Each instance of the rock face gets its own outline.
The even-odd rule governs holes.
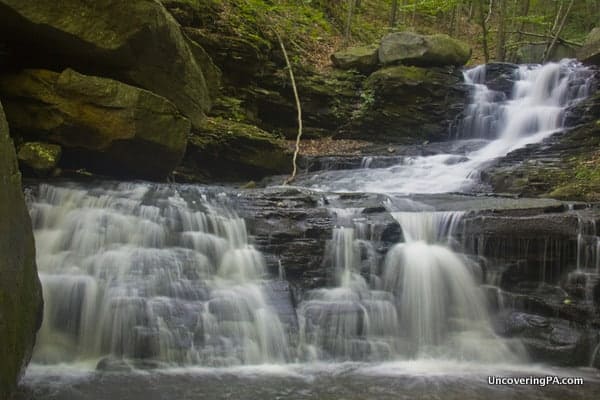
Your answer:
[[[380,62],[385,65],[400,63],[408,65],[427,66],[444,66],[448,65],[459,66],[464,65],[469,59],[471,55],[471,49],[464,43],[450,37],[444,34],[439,34],[426,36],[408,32],[395,32],[387,35],[382,39],[378,54]]]
[[[28,142],[20,145],[17,155],[20,166],[23,171],[27,171],[36,176],[42,177],[46,176],[58,166],[62,153],[61,147],[57,145],[39,142]]]
[[[362,102],[349,123],[340,129],[338,136],[369,140],[405,143],[444,139],[448,137],[449,127],[454,119],[463,109],[468,94],[460,71],[437,68],[423,68],[411,66],[390,66],[377,71],[366,80],[361,98]]]
[[[171,102],[150,92],[109,79],[83,75],[69,69],[59,73],[43,70],[26,70],[18,74],[0,77],[0,91],[5,101],[7,117],[14,131],[22,136],[59,144],[63,147],[63,165],[67,167],[84,168],[97,172],[115,176],[151,178],[162,178],[172,171],[183,156],[191,123],[182,116]]]
[[[178,170],[179,176],[185,180],[194,181],[212,179],[236,180],[245,179],[255,179],[268,175],[289,173],[291,169],[291,154],[282,140],[254,126],[218,118],[207,118],[201,127],[193,130],[182,166]]]
[[[590,64],[600,65],[600,27],[596,27],[587,36],[582,48],[577,52],[577,56],[582,62]]]
[[[42,319],[42,305],[41,286],[36,271],[34,242],[29,215],[24,200],[21,184],[21,179],[12,142],[10,138],[2,106],[0,104],[0,255],[0,328],[0,398],[8,399],[31,356],[36,334]]]
[[[360,47],[351,47],[332,54],[331,59],[334,66],[340,69],[348,70],[349,69],[355,69],[361,72],[368,73],[372,72],[377,68],[379,61],[378,54],[379,46],[364,46]]]
[[[304,130],[303,138],[317,137],[334,133],[338,128],[347,124],[360,107],[361,103],[361,87],[365,77],[353,71],[341,71],[337,70],[326,74],[305,74],[301,71],[296,71],[297,75],[296,79],[302,108]],[[257,111],[257,117],[262,121],[261,128],[271,131],[282,131],[287,138],[295,139],[297,132],[297,113],[292,91],[289,85],[289,77],[286,71],[263,83],[266,88],[254,88],[249,95],[249,101],[255,104]]]
[[[208,58],[199,59],[189,46],[178,24],[159,2],[150,0],[133,0],[124,2],[117,0],[68,0],[62,1],[59,8],[54,0],[0,0],[0,32],[14,51],[18,62],[26,66],[40,66],[58,70],[70,67],[92,75],[108,76],[152,91],[170,100],[195,124],[200,124],[206,111],[211,107],[211,85],[207,82],[206,75],[214,77],[216,68]]]

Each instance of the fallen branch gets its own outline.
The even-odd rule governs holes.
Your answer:
[[[298,130],[293,157],[292,163],[293,169],[291,176],[286,179],[283,184],[286,185],[294,181],[296,177],[297,173],[297,158],[300,148],[300,142],[302,134],[302,115],[301,106],[298,93],[296,84],[295,79],[292,68],[285,46],[281,37],[278,32],[274,28],[274,32],[276,36],[284,56],[289,73],[291,83],[295,99],[296,106],[297,110]]]
[[[553,39],[554,37],[549,35],[530,32],[518,31],[512,31],[506,33],[513,34],[519,34],[521,35],[535,37],[547,39]],[[562,43],[565,44],[578,47],[584,46],[580,43],[575,42],[571,41],[558,37],[557,41]]]

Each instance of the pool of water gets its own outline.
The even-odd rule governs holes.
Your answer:
[[[586,368],[574,369],[553,368],[537,365],[490,365],[437,360],[419,360],[371,364],[367,363],[341,363],[268,365],[227,368],[190,368],[127,372],[97,372],[84,365],[42,367],[34,365],[30,367],[15,400],[180,400],[203,399],[320,399],[376,400],[389,399],[542,399],[600,399],[600,371]],[[580,385],[489,385],[488,376],[501,377],[582,377],[584,383]]]

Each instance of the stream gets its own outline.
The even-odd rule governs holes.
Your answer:
[[[514,85],[510,94],[493,91],[485,85],[485,65],[466,71],[464,80],[471,88],[471,102],[459,120],[450,153],[399,156],[391,166],[363,160],[357,168],[313,171],[300,175],[294,187],[238,191],[230,187],[146,183],[72,182],[35,183],[26,192],[37,245],[37,261],[45,299],[44,320],[18,400],[108,399],[329,399],[446,398],[595,399],[600,396],[600,373],[592,366],[600,352],[598,327],[572,328],[561,313],[538,311],[522,284],[505,281],[506,270],[524,270],[502,260],[514,254],[544,268],[535,290],[553,290],[559,306],[570,297],[558,286],[581,285],[581,310],[593,310],[600,273],[600,242],[593,209],[581,204],[475,195],[481,171],[496,159],[525,146],[538,143],[564,128],[566,109],[590,94],[591,72],[572,60],[539,66],[520,66],[514,73]],[[483,227],[503,212],[513,220],[557,212],[566,234],[545,242],[542,261],[509,241],[496,243],[491,230],[472,235],[473,224]],[[317,256],[322,277],[308,276],[302,261],[293,264],[275,241],[276,232],[287,233],[271,220],[282,212],[290,233],[318,213],[322,227],[304,231],[297,243],[324,243]],[[584,385],[490,385],[487,377],[582,377]]]

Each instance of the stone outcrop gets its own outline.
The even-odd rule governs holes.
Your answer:
[[[463,79],[460,71],[451,69],[414,67],[401,65],[383,68],[372,74],[365,82],[362,92],[360,104],[349,122],[338,130],[339,137],[389,142],[410,143],[446,139],[452,122],[463,109],[467,96],[467,89],[463,84]]]
[[[35,250],[30,218],[25,204],[15,152],[8,130],[8,125],[4,116],[2,105],[0,103],[0,255],[0,347],[0,398],[8,399],[30,359],[37,331],[41,323],[42,315],[42,295],[35,262]]]
[[[21,73],[0,77],[0,94],[5,101],[6,113],[14,133],[29,139],[62,145],[63,154],[61,165],[70,168],[85,168],[91,171],[114,176],[157,179],[165,177],[178,165],[185,151],[187,137],[190,131],[190,123],[170,101],[151,92],[110,79],[83,75],[69,69],[59,73],[43,70],[26,70]]]
[[[159,2],[147,0],[133,0],[129,1],[107,0],[88,1],[82,0],[62,0],[59,7],[54,0],[0,0],[0,32],[13,52],[16,64],[60,70],[70,67],[87,74],[111,77],[152,91],[170,100],[195,124],[200,124],[205,114],[211,107],[211,88],[218,87],[214,82],[207,82],[207,76],[214,80],[218,74],[209,57],[199,57],[190,47],[178,24]]]
[[[401,63],[407,65],[412,65],[428,67],[449,65],[456,66],[464,65],[469,59],[471,55],[471,49],[464,43],[444,34],[428,35],[421,35],[409,32],[397,32],[386,35],[382,40],[379,49],[379,61],[384,65]]]
[[[212,179],[227,180],[256,179],[269,175],[290,173],[292,164],[291,153],[284,141],[277,137],[254,126],[224,119],[210,117],[201,126],[193,129],[182,165],[178,170],[179,177],[188,181],[204,181]]]
[[[332,62],[335,67],[343,70],[354,69],[364,73],[369,73],[374,71],[377,67],[379,63],[379,58],[378,56],[379,46],[361,46],[359,47],[351,47],[337,52],[331,55]]]

